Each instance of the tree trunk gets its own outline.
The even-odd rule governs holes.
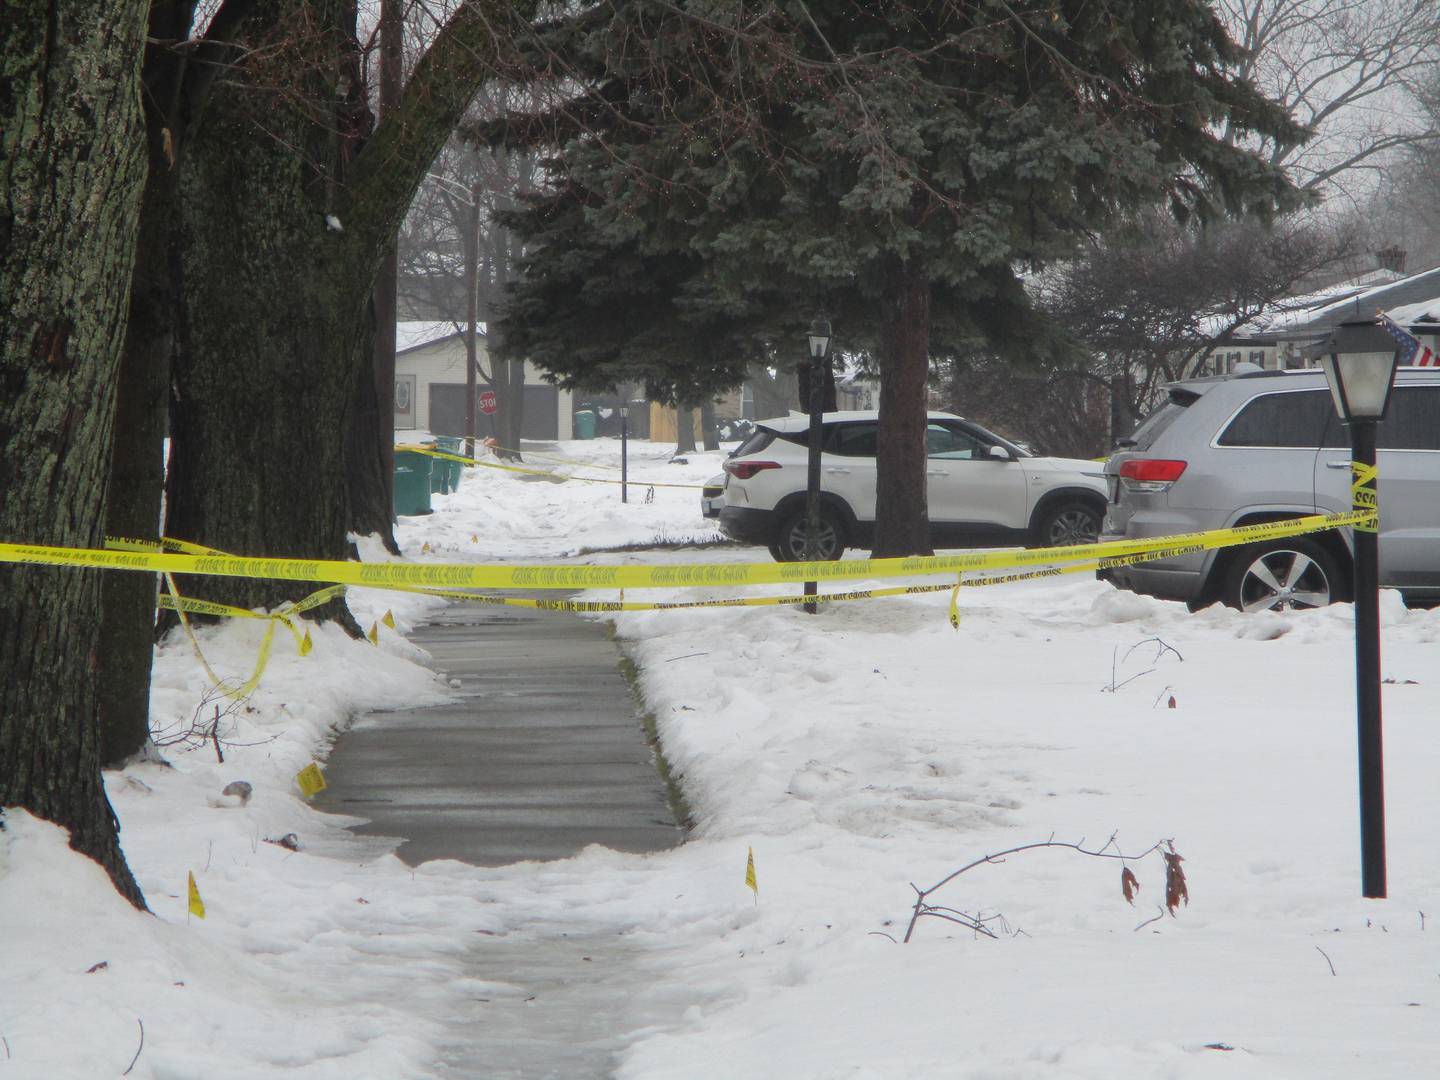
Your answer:
[[[175,203],[174,177],[158,145],[160,128],[152,127],[150,167],[144,191],[127,332],[115,390],[116,411],[110,456],[105,528],[107,536],[152,541],[159,539],[165,465],[164,454],[173,343],[172,226]],[[158,579],[154,574],[110,573],[103,578],[98,684],[103,766],[114,767],[141,750],[149,739],[149,704]]]
[[[926,483],[926,394],[929,364],[930,284],[924,269],[914,261],[894,264],[880,307],[880,377],[874,558],[933,554],[929,532]]]
[[[371,377],[371,355],[361,347],[366,309],[382,259],[423,174],[488,71],[495,49],[492,29],[509,16],[509,6],[481,0],[460,7],[416,67],[399,105],[357,150],[364,101],[347,74],[355,69],[341,5],[305,4],[306,14],[325,33],[300,37],[288,33],[298,5],[267,0],[236,35],[256,69],[235,69],[211,96],[205,121],[181,166],[184,325],[175,370],[176,393],[167,522],[170,535],[245,555],[329,559],[347,558],[351,510],[344,443],[355,417],[355,387]],[[272,607],[317,587],[303,582],[194,578],[184,584],[193,594],[244,607]],[[358,632],[342,601],[315,611]],[[271,84],[278,71],[286,80],[280,93]]]
[[[399,550],[393,536],[394,410],[398,284],[398,258],[396,246],[392,241],[385,255],[374,298],[376,331],[374,384],[381,415],[378,447],[381,487],[379,493],[387,525],[383,534],[388,549],[397,554]],[[398,107],[403,86],[403,0],[381,0],[379,31],[380,35],[380,68],[379,91],[380,114],[383,119]]]
[[[176,396],[168,487],[167,534],[243,556],[346,559],[349,509],[346,443],[355,407],[355,391],[371,368],[358,369],[360,331],[371,282],[338,270],[331,260],[342,233],[327,223],[327,186],[309,162],[335,162],[337,143],[291,107],[266,108],[263,129],[251,111],[253,99],[243,94],[216,94],[182,164],[182,293],[186,315],[175,370]],[[319,586],[257,579],[188,578],[181,585],[191,594],[244,607],[274,607]],[[340,618],[340,604],[323,614]],[[291,148],[305,148],[304,160]]]
[[[704,450],[709,451],[716,451],[720,449],[718,427],[715,414],[715,403],[713,399],[707,397],[700,406],[701,428]]]
[[[356,375],[346,436],[346,471],[349,520],[347,532],[362,536],[377,536],[386,550],[399,555],[399,549],[393,535],[393,380],[394,314],[388,322],[391,352],[388,364],[378,354],[381,350],[376,299],[385,300],[378,286],[372,293],[357,326],[356,357],[352,365]],[[387,371],[382,398],[379,374],[383,366]]]
[[[113,389],[124,337],[145,160],[138,93],[147,4],[128,0],[97,6],[85,0],[54,0],[48,5],[13,5],[5,15],[0,57],[6,88],[0,97],[0,489],[0,537],[47,545],[94,547],[102,543],[107,460],[114,411]],[[118,845],[118,825],[102,786],[96,684],[101,572],[66,568],[0,567],[0,607],[7,621],[0,652],[0,807],[18,807],[68,829],[72,847],[98,861],[123,896],[142,909],[145,903]]]
[[[676,407],[677,442],[676,453],[694,452],[696,448],[694,406],[681,403]]]

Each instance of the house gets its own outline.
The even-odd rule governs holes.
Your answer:
[[[459,436],[465,433],[466,405],[466,349],[461,325],[450,321],[405,321],[397,324],[395,383],[395,430],[422,430],[437,435]],[[539,370],[527,361],[525,367],[523,438],[537,440],[571,439],[574,407],[572,394],[544,381]],[[490,417],[477,409],[476,436],[493,435]],[[481,371],[490,370],[482,341],[476,341]],[[477,392],[482,394],[492,387],[477,374]]]
[[[1286,369],[1310,366],[1304,355],[1306,347],[1324,339],[1341,323],[1373,319],[1384,313],[1419,339],[1421,345],[1440,352],[1440,266],[1406,276],[1385,268],[1307,295],[1290,298],[1261,313],[1217,342],[1201,365],[1201,370],[1215,373],[1232,371],[1237,363],[1248,362],[1267,369]]]

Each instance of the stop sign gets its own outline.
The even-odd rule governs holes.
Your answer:
[[[497,410],[497,401],[496,394],[492,391],[485,391],[479,394],[478,402],[481,412],[485,414],[494,414]]]

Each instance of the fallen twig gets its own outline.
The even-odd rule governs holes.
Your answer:
[[[1318,945],[1315,946],[1317,950],[1326,960],[1332,976],[1336,976],[1337,974],[1332,961],[1328,955]]]
[[[1161,840],[1137,855],[1126,855],[1118,850],[1113,833],[1105,844],[1095,849],[1085,848],[1083,838],[1077,842],[1056,841],[1053,837],[1045,841],[1021,845],[979,858],[954,871],[929,888],[923,890],[911,882],[916,897],[912,913],[903,941],[908,943],[920,918],[928,916],[958,923],[994,939],[998,936],[984,924],[1000,916],[982,919],[948,907],[929,903],[929,897],[961,875],[981,865],[1004,862],[1007,856],[1042,848],[1065,848],[1090,857],[1117,859],[1127,863],[1140,860],[1158,851],[1165,857],[1167,872],[1167,900],[1172,915],[1180,899],[1184,897],[1184,880],[1178,866],[1180,860],[1170,840]],[[1127,899],[1131,899],[1138,884],[1127,866],[1122,878],[1122,887]]]
[[[140,1041],[134,1056],[128,1067],[123,1071],[122,1076],[128,1076],[137,1062],[143,1049],[144,1043],[144,1033],[143,1022],[137,1017],[140,1034]]]
[[[1136,932],[1145,927],[1163,919],[1165,915],[1165,908],[1157,908],[1157,915],[1154,917],[1143,922],[1135,927],[1134,930]]]

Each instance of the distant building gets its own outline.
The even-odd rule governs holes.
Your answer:
[[[1247,362],[1266,369],[1289,369],[1309,366],[1304,357],[1306,347],[1324,339],[1340,323],[1373,319],[1384,313],[1420,339],[1421,345],[1440,352],[1440,266],[1409,275],[1385,268],[1307,295],[1287,298],[1217,341],[1198,369],[1209,374],[1232,371],[1238,363]]]
[[[466,412],[466,355],[463,332],[455,322],[401,322],[397,324],[395,391],[395,427],[397,431],[422,430],[438,436],[464,435]],[[542,380],[539,369],[527,362],[525,368],[523,438],[538,440],[568,439],[572,437],[573,394]],[[493,433],[490,417],[476,408],[476,435],[483,438]],[[483,342],[476,342],[482,370],[489,369]],[[477,395],[493,388],[477,375]]]

